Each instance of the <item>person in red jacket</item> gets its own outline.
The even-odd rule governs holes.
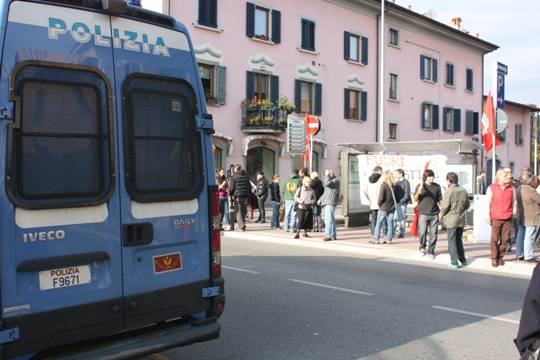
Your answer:
[[[492,266],[495,267],[504,265],[503,257],[506,250],[510,235],[510,231],[512,226],[512,218],[517,214],[517,206],[515,192],[511,182],[512,178],[512,170],[507,168],[497,170],[496,177],[496,182],[488,187],[486,194],[490,208],[488,215],[488,222],[491,226],[491,252]]]

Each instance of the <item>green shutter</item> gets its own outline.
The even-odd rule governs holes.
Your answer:
[[[316,82],[315,87],[315,98],[314,115],[318,116],[322,115],[322,84]]]
[[[360,109],[360,120],[367,120],[367,114],[368,106],[367,95],[368,95],[366,91],[361,91]]]
[[[247,100],[251,100],[253,98],[254,94],[254,73],[249,71],[247,71],[246,74],[246,98]]]
[[[461,132],[461,109],[454,109],[454,117],[453,132]]]
[[[255,31],[255,5],[251,3],[247,2],[246,5],[246,36],[251,38],[254,37]]]
[[[299,80],[295,80],[295,100],[296,112],[299,113],[301,112],[301,81]]]
[[[344,89],[344,119],[349,119],[350,97],[350,90],[348,89]]]
[[[217,85],[216,90],[216,103],[220,105],[225,105],[226,103],[226,67],[220,66],[216,66],[216,74],[217,82],[216,80]]]
[[[271,75],[270,78],[270,101],[276,103],[278,102],[279,94],[279,77],[275,75]]]

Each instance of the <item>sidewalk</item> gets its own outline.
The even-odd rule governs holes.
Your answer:
[[[343,225],[338,224],[337,231],[338,240],[326,242],[322,240],[324,233],[316,232],[309,232],[310,238],[293,239],[293,234],[282,230],[271,230],[269,222],[262,224],[247,221],[247,231],[243,232],[233,231],[225,231],[221,234],[226,238],[236,238],[264,242],[276,243],[356,253],[357,254],[376,256],[397,260],[435,264],[447,266],[450,262],[448,251],[448,244],[446,231],[439,231],[438,240],[436,250],[437,255],[434,261],[418,252],[418,242],[413,235],[407,234],[405,238],[394,238],[391,245],[375,245],[367,243],[371,238],[369,226],[345,229]],[[464,240],[465,254],[468,260],[468,264],[464,269],[484,271],[500,275],[516,275],[530,278],[535,264],[514,260],[515,254],[513,247],[511,252],[507,252],[505,256],[505,265],[495,268],[491,267],[490,248],[489,244],[476,244],[466,241],[473,231],[469,230],[464,232]],[[463,271],[449,269],[449,271]],[[536,250],[535,255],[540,254]]]

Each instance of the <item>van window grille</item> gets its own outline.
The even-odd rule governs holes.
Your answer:
[[[188,83],[182,80],[135,76],[128,79],[124,88],[125,93],[124,120],[125,124],[126,182],[127,189],[132,199],[139,202],[153,202],[194,199],[202,192],[203,183],[201,139],[196,127],[197,98],[193,89]]]
[[[15,94],[20,102],[20,113],[16,114],[17,122],[11,129],[12,142],[9,175],[10,192],[16,204],[24,208],[48,208],[81,206],[99,203],[105,201],[111,187],[109,122],[106,85],[98,74],[88,71],[29,65],[24,67],[17,73],[15,83]]]

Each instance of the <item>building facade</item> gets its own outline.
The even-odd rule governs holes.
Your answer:
[[[321,171],[327,168],[338,169],[340,149],[333,144],[347,142],[375,142],[378,138],[378,87],[380,2],[372,0],[268,0],[264,2],[239,0],[164,0],[164,12],[184,23],[190,31],[207,99],[208,111],[213,115],[216,133],[214,139],[216,166],[225,168],[238,162],[246,167],[250,175],[261,168],[268,175],[277,173],[284,177],[294,168],[304,167],[302,159],[287,152],[286,115],[292,111],[315,114],[321,121],[322,129],[314,140],[313,169]],[[468,139],[480,141],[480,123],[483,100],[484,55],[496,49],[496,45],[387,1],[385,14],[384,67],[384,141],[430,141],[442,139]],[[507,156],[514,157],[513,145],[508,144]],[[524,124],[523,133],[528,131]]]

